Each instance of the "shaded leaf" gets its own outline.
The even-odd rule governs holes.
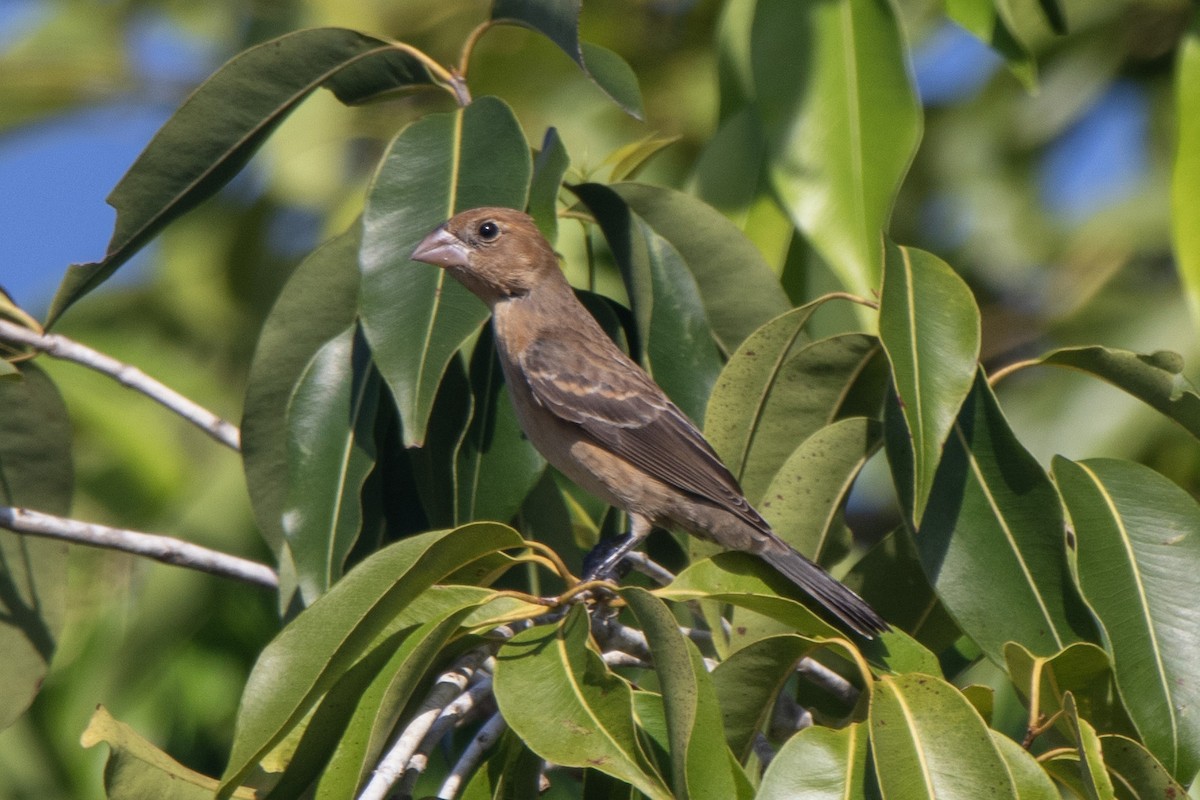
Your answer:
[[[945,449],[915,541],[925,573],[959,626],[997,663],[1003,663],[1005,642],[1018,641],[1036,655],[1052,655],[1071,643],[1092,637],[1092,625],[1069,575],[1065,545],[1065,532],[1060,501],[1046,474],[1014,436],[985,379],[980,375],[957,420]]]
[[[360,254],[362,281],[359,300],[363,326],[380,371],[393,394],[402,419],[405,446],[423,444],[436,390],[451,358],[487,317],[487,308],[442,269],[412,262],[409,257],[421,238],[457,212],[481,206],[525,207],[532,168],[528,145],[512,110],[497,98],[485,97],[453,112],[427,115],[404,129],[392,142],[369,189],[363,217],[363,239]]]
[[[915,522],[922,518],[943,448],[959,410],[974,381],[980,349],[980,316],[969,287],[947,264],[929,253],[888,243],[879,317],[880,339],[891,365],[894,383],[911,441],[913,460],[911,519]]]
[[[881,235],[887,226],[896,194],[921,138],[921,111],[909,78],[904,41],[894,8],[888,0],[840,0],[818,3],[797,3],[792,0],[759,0],[755,8],[750,48],[756,103],[768,145],[768,167],[772,185],[783,206],[849,291],[865,297],[877,288],[883,260]]]
[[[1183,798],[1188,795],[1182,785],[1174,780],[1166,769],[1142,744],[1128,737],[1117,735],[1101,735],[1099,739],[1104,763],[1112,780],[1116,797],[1122,800],[1150,800],[1154,798]]]
[[[294,32],[250,48],[231,59],[199,87],[157,133],[106,200],[117,210],[117,221],[103,261],[70,266],[47,315],[51,325],[71,304],[98,286],[169,223],[214,194],[242,168],[261,144],[299,103],[318,87],[327,86],[344,102],[356,102],[386,89],[431,82],[429,74],[414,57],[397,49],[386,40],[342,28],[320,28]]]
[[[235,728],[233,745],[219,796],[224,797],[245,779],[259,760],[284,738],[303,718],[324,693],[346,672],[413,601],[420,599],[438,580],[489,553],[520,546],[523,540],[515,531],[502,525],[479,523],[449,531],[433,532],[408,538],[381,550],[356,565],[346,576],[297,617],[262,651],[246,684]],[[414,612],[405,616],[410,624],[427,621]],[[427,613],[441,613],[441,608],[431,602]]]
[[[1100,742],[1095,730],[1089,722],[1080,717],[1072,695],[1068,691],[1063,698],[1063,714],[1078,752],[1081,781],[1087,797],[1091,800],[1115,800],[1115,792],[1105,766]]]
[[[883,676],[872,694],[870,713],[871,737],[876,773],[884,797],[929,798],[1013,797],[1015,791],[1005,763],[978,713],[954,687],[938,678],[917,673],[895,676]]]
[[[560,136],[555,128],[551,127],[546,130],[541,149],[534,158],[532,176],[529,193],[528,211],[535,221],[543,236],[553,244],[557,238],[557,201],[564,175],[570,163],[568,154]]]
[[[321,347],[300,377],[288,407],[288,494],[283,516],[284,535],[290,547],[301,597],[307,606],[341,576],[347,556],[359,536],[364,516],[360,496],[364,484],[375,463],[375,419],[380,380],[358,326],[354,326]]]
[[[1182,373],[1184,360],[1176,353],[1167,351],[1145,354],[1097,346],[1058,349],[1038,359],[1037,363],[1071,368],[1091,374],[1104,380],[1144,402],[1181,426],[1195,437],[1200,438],[1200,393]]]
[[[282,517],[288,489],[286,411],[290,397],[304,369],[322,345],[347,329],[355,320],[359,278],[356,258],[362,231],[357,223],[316,250],[296,267],[264,322],[249,371],[241,427],[242,458],[252,509],[261,534],[271,548],[277,552],[283,543]]]
[[[4,679],[0,684],[0,730],[23,714],[41,687],[65,620],[68,547],[62,542],[22,535],[0,528],[0,651],[3,655]],[[66,515],[71,503],[74,479],[71,424],[65,404],[55,385],[38,366],[23,364],[18,378],[0,381],[0,505],[27,507],[47,513]]]
[[[1200,565],[1200,508],[1190,495],[1150,468],[1131,462],[1103,458],[1076,462],[1059,457],[1053,461],[1053,472],[1071,518],[1075,539],[1075,566],[1083,595],[1101,624],[1123,702],[1146,747],[1181,781],[1191,780],[1200,767],[1200,699],[1200,663],[1194,655],[1200,650],[1200,594],[1195,591]]]
[[[788,800],[801,797],[811,800],[842,800],[846,798],[869,798],[875,795],[868,790],[867,762],[868,740],[866,725],[853,723],[840,729],[813,726],[800,731],[786,742],[766,769],[756,800]]]
[[[1028,751],[1012,740],[993,729],[990,733],[994,744],[1007,765],[1016,791],[1014,796],[1015,800],[1062,800],[1053,782],[1041,765]]]
[[[590,642],[587,613],[576,605],[560,623],[533,627],[518,634],[502,646],[496,657],[494,692],[499,709],[516,734],[539,756],[561,766],[593,768],[631,784],[650,798],[671,798],[671,794],[643,751],[634,721],[630,686],[608,670]]]
[[[522,25],[543,34],[568,55],[596,85],[627,113],[637,119],[643,119],[642,99],[635,75],[630,67],[616,54],[600,46],[579,41],[579,17],[583,0],[494,0],[490,17],[497,21]]]

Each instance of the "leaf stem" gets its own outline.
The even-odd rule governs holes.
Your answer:
[[[1037,365],[1041,362],[1037,359],[1029,359],[1012,363],[998,369],[988,376],[988,386],[994,388],[1000,380],[1017,371],[1024,368]]]
[[[484,33],[496,24],[496,20],[489,19],[476,26],[470,33],[466,39],[461,50],[457,73],[464,82],[467,77],[471,55]]]

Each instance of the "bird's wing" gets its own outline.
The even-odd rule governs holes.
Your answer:
[[[589,437],[609,450],[660,481],[723,507],[759,530],[770,531],[769,526],[743,496],[739,484],[695,426],[638,366],[608,341],[572,328],[557,328],[536,339],[519,357],[533,397],[558,417],[580,426]]]

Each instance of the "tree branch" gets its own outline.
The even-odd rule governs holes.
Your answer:
[[[162,562],[237,580],[271,589],[278,589],[278,576],[269,566],[170,537],[116,528],[59,517],[23,508],[0,506],[0,527],[17,533],[61,540],[94,547],[122,551],[150,558]]]
[[[236,451],[240,451],[240,433],[237,427],[217,416],[188,398],[147,375],[139,369],[97,351],[59,334],[40,333],[10,322],[0,319],[0,340],[29,347],[55,358],[74,362],[109,376],[125,386],[143,394],[184,418],[216,440]]]

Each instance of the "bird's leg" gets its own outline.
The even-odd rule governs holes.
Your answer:
[[[649,534],[652,528],[650,520],[640,515],[630,514],[630,532],[623,536],[601,542],[584,558],[584,580],[602,580],[611,579],[620,563],[628,553],[639,545]]]

